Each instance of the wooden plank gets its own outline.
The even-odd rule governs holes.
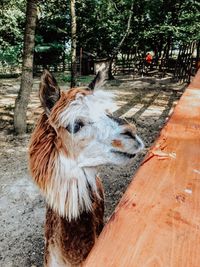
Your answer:
[[[200,255],[199,251],[200,245],[200,70],[194,80],[186,90],[175,109],[174,113],[166,125],[161,132],[160,136],[152,149],[154,155],[150,152],[139,169],[108,223],[105,227],[96,244],[87,259],[84,266],[91,267],[200,267]],[[167,154],[162,156],[162,155],[160,151]]]

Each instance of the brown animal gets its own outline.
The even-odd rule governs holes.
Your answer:
[[[41,190],[47,202],[47,207],[45,229],[45,250],[44,265],[47,267],[81,266],[94,244],[103,227],[104,199],[102,182],[97,175],[97,166],[104,164],[126,164],[143,148],[143,144],[141,140],[136,134],[136,130],[134,126],[119,118],[115,118],[107,112],[113,102],[110,95],[102,91],[93,91],[95,85],[101,84],[101,74],[99,73],[87,88],[74,88],[65,92],[61,92],[54,77],[46,70],[42,77],[39,92],[40,100],[44,110],[34,131],[31,138],[29,150],[31,174],[34,180]]]

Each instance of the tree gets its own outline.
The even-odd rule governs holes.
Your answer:
[[[108,76],[109,80],[114,78],[112,74],[112,67],[113,61],[119,52],[125,40],[129,34],[130,32],[132,16],[133,16],[133,11],[134,1],[132,1],[131,7],[127,23],[127,27],[125,33],[124,33],[122,38],[118,44],[113,50],[112,56],[111,56],[109,65]]]
[[[112,56],[114,48],[116,48],[122,39],[127,28],[127,23],[129,19],[130,12],[132,1],[128,0],[119,0],[115,1],[107,0],[83,0],[76,0],[77,8],[77,48],[83,48],[83,50],[90,52],[100,58],[109,58]],[[88,13],[88,9],[89,10],[93,11]]]
[[[77,71],[76,60],[76,44],[77,40],[76,35],[76,19],[75,4],[75,0],[71,0],[70,4],[71,8],[71,87],[75,87],[76,83],[76,75]]]
[[[96,58],[111,58],[122,39],[123,41],[119,51],[123,54],[136,54],[140,56],[146,52],[151,50],[155,51],[158,57],[164,54],[166,59],[170,55],[169,51],[174,47],[178,49],[180,44],[200,40],[200,2],[196,0],[150,0],[152,1],[143,0],[70,0],[70,2],[76,4],[76,12],[75,17],[77,21],[76,45],[79,52],[82,47],[83,51],[91,52]],[[64,61],[66,57],[65,52],[70,59],[71,55],[68,50],[71,39],[76,40],[70,36],[70,29],[73,24],[72,22],[70,26],[70,8],[69,1],[63,0],[38,0],[39,17],[36,30],[36,43],[34,60],[35,64],[46,66],[54,66],[55,71],[58,64]],[[25,17],[24,13],[26,0],[1,0],[0,9],[0,57],[1,65],[9,66],[13,61],[15,66],[19,66],[21,62],[22,39],[24,26]],[[127,25],[131,14],[131,20],[128,34],[126,34]],[[132,13],[130,12],[132,3],[133,5]]]
[[[10,0],[8,1],[2,0],[0,4],[0,18],[1,16],[0,23],[0,67],[7,70],[11,70],[19,65],[21,58],[21,54],[23,38],[23,32],[25,20],[25,9],[24,0]]]
[[[27,0],[26,17],[26,21],[24,39],[23,59],[22,70],[21,83],[19,92],[15,102],[14,119],[14,127],[16,134],[25,134],[27,125],[26,122],[26,116],[29,99],[32,88],[33,80],[33,54],[35,42],[35,33],[37,13],[37,0]]]
[[[69,13],[70,7],[67,0],[48,0],[50,1],[42,0],[38,1],[38,16],[36,28],[35,39],[34,65],[41,65],[45,68],[48,68],[50,66],[54,66],[54,71],[56,71],[59,64],[63,63],[63,69],[64,71],[65,56],[66,48],[66,44],[69,43],[70,37],[70,11]]]
[[[83,50],[87,51],[95,55],[100,58],[105,58],[110,59],[111,65],[114,58],[118,53],[122,45],[129,34],[130,30],[132,16],[134,15],[133,6],[134,1],[126,0],[119,0],[115,1],[105,0],[97,1],[99,0],[77,0],[77,22],[78,26],[77,39],[77,45],[78,49],[83,48]],[[93,10],[88,14],[88,10]]]

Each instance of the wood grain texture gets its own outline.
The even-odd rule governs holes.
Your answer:
[[[87,259],[84,266],[89,267],[200,267],[200,209],[200,70],[195,78],[186,90],[175,109],[170,119],[161,132],[159,138],[139,169],[108,223],[105,227],[96,244]]]

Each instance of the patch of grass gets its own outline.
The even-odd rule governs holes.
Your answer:
[[[93,77],[94,76],[82,76],[78,77],[77,81],[83,84],[88,84],[92,81]]]
[[[77,85],[79,86],[88,84],[92,81],[93,77],[94,76],[81,76],[77,77]],[[56,77],[58,80],[59,81],[62,83],[70,83],[71,79],[71,76],[72,75],[63,73]]]
[[[67,82],[68,84],[71,80],[71,75],[62,73],[59,78],[59,80],[63,81],[61,82]]]

